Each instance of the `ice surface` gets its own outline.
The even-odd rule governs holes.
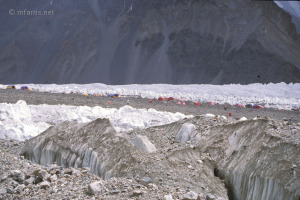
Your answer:
[[[277,84],[260,84],[240,85],[236,84],[226,85],[170,85],[166,84],[144,85],[116,85],[114,86],[97,83],[84,85],[74,84],[61,85],[51,84],[24,84],[16,85],[17,89],[24,85],[36,91],[59,93],[69,93],[71,92],[85,94],[111,94],[118,93],[122,95],[137,95],[150,98],[167,97],[172,97],[180,99],[203,102],[229,103],[234,104],[239,103],[243,104],[252,103],[262,104],[266,107],[271,107],[279,109],[286,109],[290,110],[293,106],[300,107],[300,83],[292,84],[279,83]],[[13,138],[19,140],[25,140],[37,135],[48,128],[51,125],[59,123],[63,121],[76,121],[84,123],[89,122],[97,118],[109,118],[112,124],[118,132],[149,127],[173,122],[182,119],[187,116],[180,113],[176,113],[160,112],[153,109],[136,109],[129,106],[125,106],[119,109],[110,108],[110,109],[99,107],[55,105],[27,105],[25,101],[20,101],[15,104],[0,103],[0,138],[5,139]],[[0,85],[0,89],[5,89],[7,85]],[[207,117],[211,117],[208,113]]]
[[[119,109],[111,108],[104,108],[97,106],[93,107],[83,106],[50,105],[27,105],[26,102],[21,100],[14,104],[0,103],[0,139],[10,139],[25,140],[37,135],[45,130],[52,125],[65,121],[76,121],[80,123],[84,123],[89,122],[98,118],[109,118],[112,124],[117,131],[129,131],[135,129],[147,128],[148,127],[170,123],[187,117],[192,117],[179,113],[161,112],[154,109],[136,109],[129,106],[124,106]]]

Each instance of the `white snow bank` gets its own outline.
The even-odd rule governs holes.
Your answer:
[[[129,106],[125,106],[119,109],[111,108],[104,108],[97,106],[96,107],[80,106],[52,105],[27,105],[26,102],[21,100],[14,104],[0,103],[0,139],[8,139],[25,140],[35,136],[47,129],[51,125],[66,121],[76,121],[80,123],[89,122],[98,118],[109,118],[112,124],[117,131],[129,131],[135,129],[140,129],[158,125],[161,125],[173,122],[188,117],[192,117],[179,113],[173,113],[156,111],[155,109],[135,109]]]
[[[84,93],[93,94],[112,94],[117,93],[123,95],[135,95],[152,98],[165,97],[172,97],[187,100],[203,102],[208,102],[210,101],[223,104],[224,103],[234,104],[238,103],[245,104],[249,103],[254,104],[256,103],[265,105],[265,107],[269,107],[281,109],[291,109],[293,105],[300,106],[300,83],[290,84],[282,83],[272,84],[274,83],[266,84],[258,84],[258,83],[246,85],[233,84],[227,85],[208,85],[204,84],[198,85],[172,85],[164,84],[142,85],[108,85],[97,83],[93,84],[83,84],[85,85],[73,84],[60,85],[52,84],[27,84],[28,87],[36,91],[57,92],[69,93],[72,92],[86,94]],[[5,88],[7,85],[0,85],[0,88]],[[23,85],[15,85],[18,89]]]
[[[19,101],[15,104],[11,104],[1,103],[0,106],[0,139],[10,139],[23,140],[37,135],[49,127],[50,125],[40,120],[35,121],[33,120],[35,116],[32,116],[32,113],[25,101]]]

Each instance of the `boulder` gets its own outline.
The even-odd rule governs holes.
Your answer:
[[[206,200],[215,200],[216,199],[214,195],[210,194],[208,194],[205,199]]]
[[[134,190],[132,194],[132,197],[135,197],[140,196],[144,193],[140,190]]]
[[[0,195],[3,195],[7,193],[7,189],[5,188],[0,188]]]
[[[98,181],[94,182],[88,185],[88,189],[87,193],[91,195],[101,194],[100,193],[102,192],[103,186],[102,182],[101,181]]]
[[[68,169],[63,170],[64,175],[65,174],[72,175],[73,171],[71,168],[66,168]]]
[[[15,188],[16,192],[20,193],[27,187],[23,184],[22,184],[20,185],[19,185]]]
[[[7,193],[10,194],[14,194],[15,192],[16,191],[12,188],[11,187],[7,188]]]
[[[29,178],[24,181],[25,186],[26,185],[33,184],[35,182],[35,178],[33,177],[31,177]]]
[[[10,175],[15,181],[19,182],[19,183],[24,181],[25,177],[25,175],[22,171],[18,170],[12,170],[10,171]]]
[[[50,187],[50,186],[49,182],[45,181],[41,182],[40,185],[41,189],[46,189]]]
[[[119,190],[110,190],[109,193],[113,195],[117,195],[118,194],[122,192]]]
[[[49,179],[51,182],[55,182],[57,179],[58,178],[56,174],[55,174],[51,176],[50,175]]]
[[[189,192],[188,192],[182,195],[181,199],[184,200],[197,200],[198,196],[198,194],[192,191],[191,191]]]
[[[7,180],[8,177],[6,176],[2,176],[0,181],[3,182],[6,180]]]
[[[34,171],[33,174],[34,175],[37,177],[37,181],[40,182],[48,177],[48,175],[49,175],[47,171],[42,169],[38,169]]]
[[[149,177],[143,177],[142,179],[138,179],[137,182],[145,186],[148,186],[148,184],[152,183],[152,179]]]
[[[164,196],[165,200],[173,200],[173,198],[171,194],[166,195]]]

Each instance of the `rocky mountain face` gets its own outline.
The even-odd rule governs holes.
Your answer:
[[[72,0],[58,1],[14,0],[8,1],[0,0],[0,21],[1,25],[0,36],[0,83],[90,83],[99,82],[109,84],[153,83],[187,84],[192,83],[209,83],[216,84],[239,83],[246,84],[256,82],[266,83],[273,82],[300,82],[300,37],[297,33],[289,15],[273,2],[267,2],[247,0],[111,0]],[[41,16],[19,15],[18,11],[30,10],[55,11],[53,16]],[[16,11],[14,15],[8,14],[12,8]]]

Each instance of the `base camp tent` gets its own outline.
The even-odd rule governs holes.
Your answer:
[[[30,89],[26,86],[23,86],[22,85],[21,90],[27,90]]]
[[[254,109],[263,109],[263,107],[261,105],[255,104],[253,106]]]
[[[7,89],[15,89],[17,88],[13,85],[10,85],[5,88]]]

